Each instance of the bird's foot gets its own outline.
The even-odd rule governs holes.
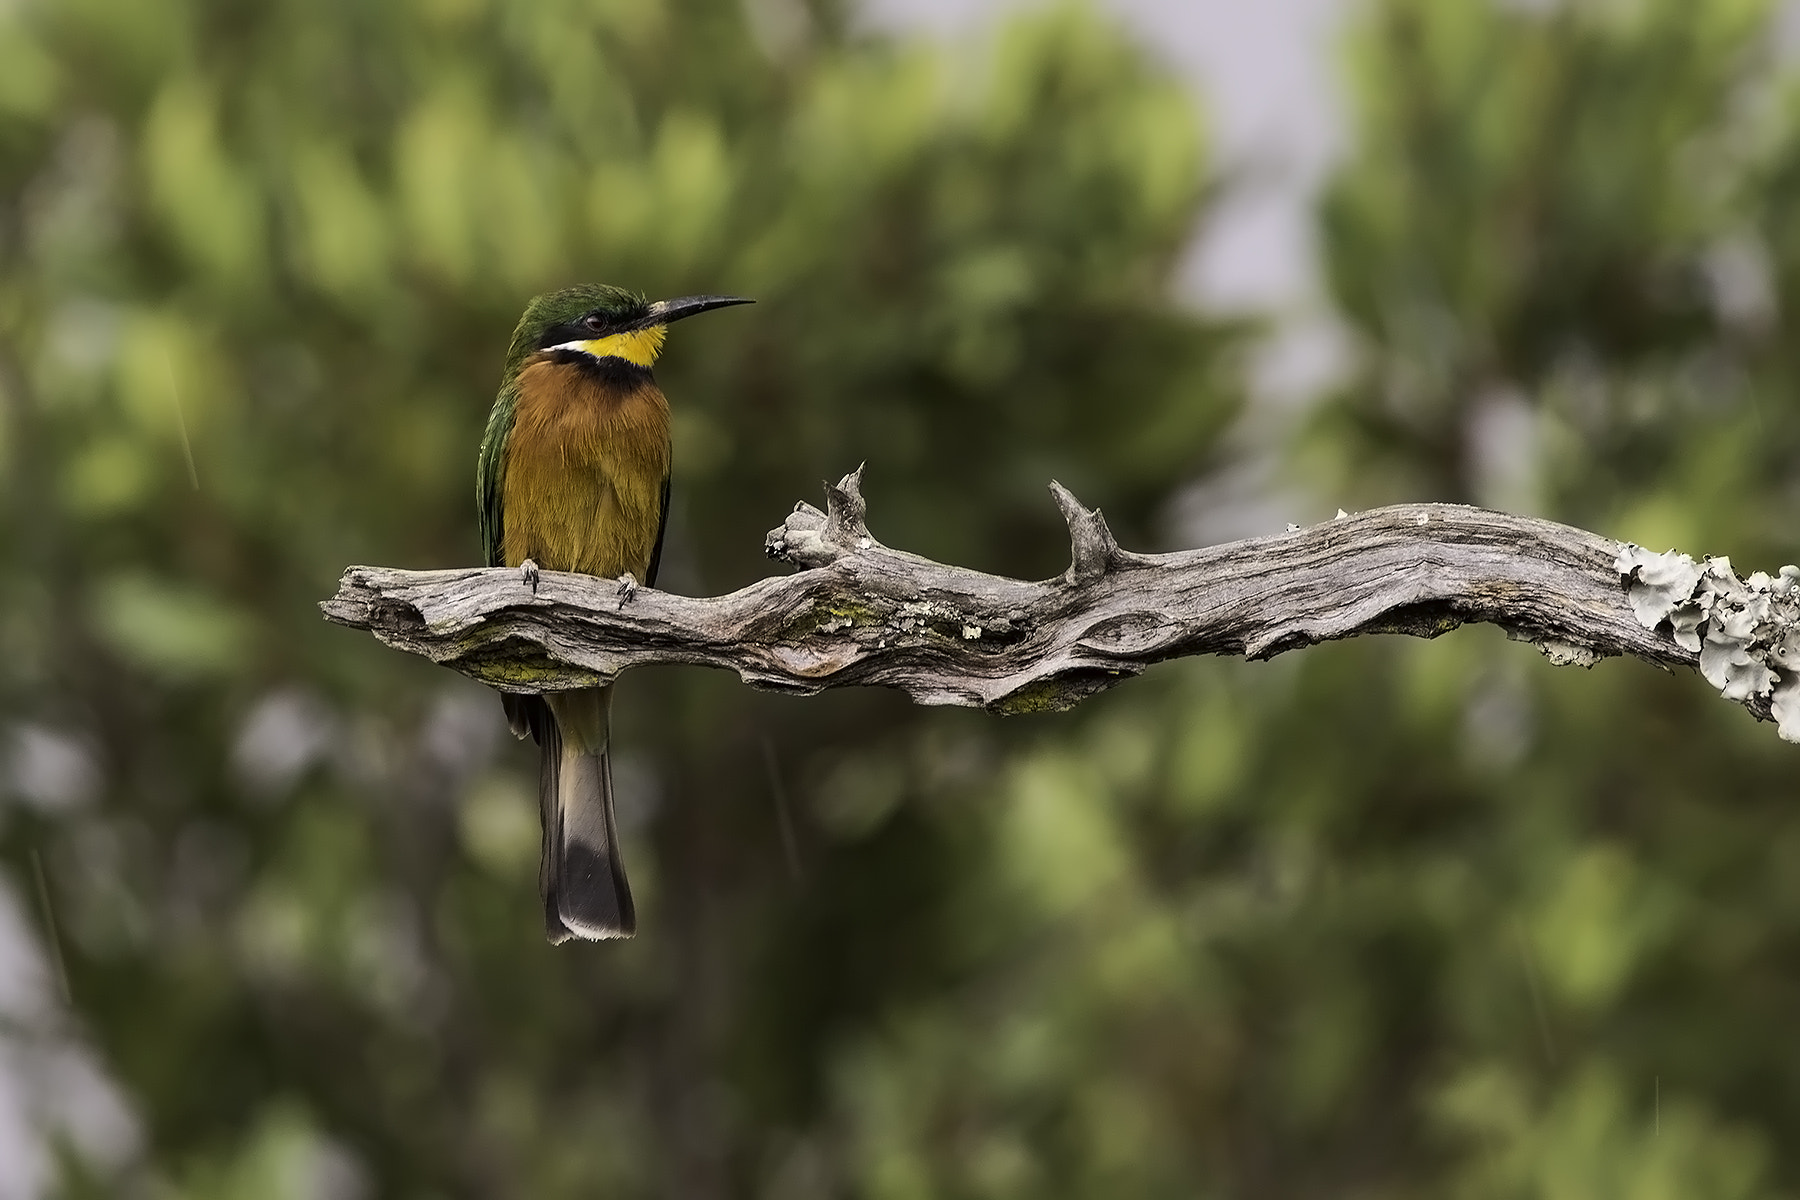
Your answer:
[[[640,586],[636,578],[628,572],[619,577],[617,581],[617,591],[620,609],[634,598]]]
[[[535,595],[538,588],[540,573],[539,567],[534,560],[527,558],[522,562],[518,568],[521,580],[531,591]]]

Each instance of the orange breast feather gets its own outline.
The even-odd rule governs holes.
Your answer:
[[[662,486],[670,467],[670,428],[667,401],[651,379],[614,384],[571,364],[558,364],[544,357],[527,364],[521,372],[514,424],[507,441],[502,487],[504,559],[512,567],[530,558],[543,569],[580,572],[610,578],[629,572],[642,581],[648,568],[662,518]]]

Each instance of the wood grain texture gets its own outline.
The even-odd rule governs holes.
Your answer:
[[[1700,656],[1636,620],[1616,563],[1622,543],[1561,524],[1450,504],[1407,504],[1378,509],[1271,536],[1160,556],[1121,551],[1101,518],[1056,484],[1051,485],[1071,532],[1072,562],[1060,578],[1028,583],[944,565],[881,545],[868,533],[859,472],[827,488],[827,512],[802,504],[766,538],[769,557],[804,568],[791,576],[766,578],[725,596],[698,599],[641,589],[627,597],[613,581],[544,571],[535,593],[510,569],[416,571],[352,566],[323,608],[327,617],[505,690],[536,691],[592,686],[635,666],[679,662],[730,669],[752,686],[802,695],[851,684],[899,688],[919,703],[979,706],[1007,713],[1062,709],[1166,659],[1198,654],[1241,654],[1256,660],[1325,641],[1378,632],[1435,637],[1472,621],[1496,624],[1563,664],[1590,665],[1601,657],[1627,654],[1664,667],[1694,667]],[[1767,720],[1766,698],[1745,705]]]

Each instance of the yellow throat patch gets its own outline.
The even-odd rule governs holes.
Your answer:
[[[666,336],[666,326],[657,325],[634,331],[612,335],[597,339],[564,343],[552,348],[578,350],[597,358],[616,357],[637,366],[647,368],[652,365],[659,353]]]

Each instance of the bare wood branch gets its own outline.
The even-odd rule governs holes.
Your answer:
[[[352,566],[322,609],[329,618],[504,690],[533,692],[592,686],[635,666],[681,662],[730,669],[752,686],[804,695],[851,684],[895,687],[921,703],[979,706],[1003,712],[1060,710],[1164,660],[1194,654],[1242,654],[1256,660],[1325,641],[1378,632],[1436,637],[1468,622],[1492,622],[1561,663],[1588,666],[1604,656],[1630,655],[1664,667],[1700,667],[1704,650],[1691,621],[1678,642],[1669,614],[1688,601],[1686,573],[1651,596],[1629,552],[1654,565],[1663,560],[1599,535],[1559,524],[1457,505],[1411,504],[1378,509],[1267,537],[1158,556],[1121,551],[1098,511],[1085,508],[1059,483],[1051,489],[1071,531],[1071,566],[1061,577],[1034,583],[987,575],[888,548],[869,534],[859,470],[827,488],[827,512],[803,503],[766,537],[768,556],[804,569],[714,598],[689,598],[646,588],[623,594],[615,581],[544,571],[534,592],[510,569],[405,570]],[[1732,697],[1766,720],[1788,682],[1800,697],[1800,676],[1782,669],[1789,627],[1763,611],[1761,632],[1738,639],[1773,667]],[[1800,588],[1781,604],[1800,614]]]

